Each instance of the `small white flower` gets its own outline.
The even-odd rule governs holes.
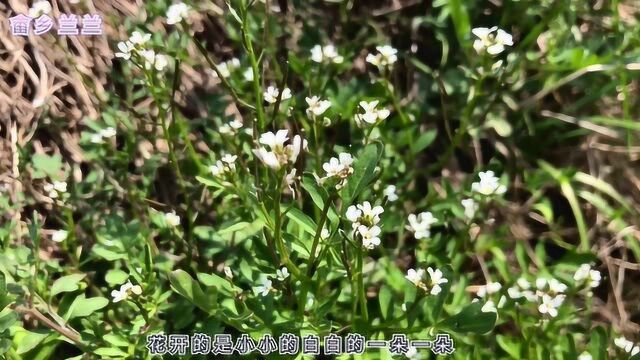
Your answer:
[[[591,360],[593,359],[591,354],[585,351],[585,352],[578,356],[577,360]]]
[[[48,192],[48,197],[54,199],[55,199],[67,192],[67,183],[63,181],[55,181],[51,184],[47,183],[43,186],[44,191]]]
[[[564,284],[553,278],[548,281],[550,291],[555,294],[562,293],[566,292],[566,291],[568,287]]]
[[[289,276],[290,275],[288,269],[285,267],[280,268],[282,269],[277,269],[276,272],[276,276],[279,281],[285,281]]]
[[[542,314],[547,314],[552,317],[557,317],[558,313],[557,309],[561,306],[565,298],[565,295],[557,295],[553,297],[547,294],[543,294],[541,303],[538,307],[538,311]]]
[[[308,97],[304,98],[308,105],[307,114],[311,114],[314,116],[320,116],[331,106],[331,102],[328,100],[321,100],[318,96],[314,96],[310,98]]]
[[[599,271],[592,269],[590,264],[582,264],[579,268],[575,273],[573,278],[576,282],[581,283],[585,283],[589,287],[594,288],[599,286],[601,279],[601,275]]]
[[[265,296],[269,294],[274,289],[272,285],[272,281],[269,279],[264,279],[261,285],[258,286],[254,288],[256,292],[262,296]]]
[[[381,121],[386,119],[390,115],[390,111],[387,109],[377,109],[377,105],[379,104],[379,100],[375,100],[370,102],[364,101],[360,101],[359,105],[365,113],[356,114],[354,118],[358,126],[370,125],[374,125]]]
[[[433,295],[438,295],[442,289],[440,285],[448,282],[448,279],[444,278],[441,270],[437,269],[433,269],[428,266],[427,271],[429,274],[430,279],[429,286],[431,287],[430,294]]]
[[[425,284],[424,286],[423,280],[425,273],[424,269],[420,269],[416,270],[412,268],[408,269],[407,274],[407,275],[404,277],[416,286],[424,288]]]
[[[153,50],[142,50],[138,52],[144,60],[144,65],[145,69],[150,70],[154,68],[158,71],[163,71],[168,64],[168,57],[162,54],[158,54]]]
[[[172,4],[168,9],[166,13],[167,24],[172,25],[176,24],[180,22],[187,17],[190,7],[184,3],[180,2],[181,3]]]
[[[478,205],[473,199],[469,198],[461,200],[461,204],[464,209],[464,214],[465,218],[469,219],[473,219],[478,209]]]
[[[397,60],[397,50],[389,45],[382,46],[376,46],[377,54],[367,54],[366,61],[370,63],[379,68],[391,67]]]
[[[482,306],[481,311],[486,313],[487,312],[492,312],[497,313],[497,309],[493,301],[491,300],[487,300],[485,304]]]
[[[364,248],[371,250],[380,245],[381,241],[379,237],[381,230],[378,226],[367,227],[367,226],[362,225],[357,228],[358,233],[362,236],[362,244]]]
[[[264,100],[267,102],[271,104],[276,104],[279,93],[279,91],[277,88],[273,86],[269,86],[265,92],[263,94]],[[289,88],[285,88],[282,93],[281,97],[281,101],[289,100],[292,96],[291,91]]]
[[[116,134],[116,129],[115,129],[112,127],[108,127],[99,131],[99,133],[101,137],[106,138],[110,138],[115,136]]]
[[[394,202],[399,199],[396,193],[396,186],[394,185],[389,185],[383,190],[383,194],[390,202]]]
[[[329,162],[323,164],[322,166],[327,175],[324,178],[320,179],[321,182],[329,178],[335,177],[341,180],[336,186],[337,190],[341,188],[347,183],[347,178],[352,174],[354,170],[352,166],[354,160],[349,153],[340,153],[337,158],[334,157],[330,158]]]
[[[42,15],[51,13],[52,9],[52,8],[51,4],[47,1],[43,0],[42,1],[38,1],[34,2],[32,7],[28,10],[28,16],[33,18],[37,18],[41,16]]]
[[[347,210],[346,214],[347,219],[353,223],[352,225],[353,229],[357,229],[360,225],[364,225],[370,227],[378,224],[380,220],[379,215],[383,213],[384,209],[380,206],[372,206],[367,200],[361,204],[355,205],[351,205]]]
[[[529,281],[522,277],[520,277],[516,282],[518,286],[522,289],[530,289],[531,287],[531,285]]]
[[[181,221],[180,217],[176,214],[175,210],[170,211],[172,212],[166,213],[164,214],[164,218],[166,223],[170,226],[175,227],[179,226]]]
[[[480,27],[472,29],[472,32],[477,38],[472,45],[478,54],[484,53],[485,51],[491,55],[497,55],[504,51],[505,46],[513,46],[513,40],[511,35],[495,26],[491,28]]]
[[[418,352],[416,347],[409,345],[404,355],[407,359],[412,360],[416,360],[421,359],[421,357]]]
[[[431,225],[435,224],[438,220],[433,216],[431,212],[423,212],[417,215],[411,213],[408,217],[409,226],[408,224],[407,229],[413,232],[416,239],[421,239],[430,237],[430,231]]]
[[[258,159],[262,161],[265,165],[273,169],[277,170],[288,163],[293,164],[296,162],[297,158],[301,151],[307,149],[307,141],[303,139],[298,135],[294,136],[292,143],[285,146],[284,144],[288,139],[288,130],[280,130],[275,133],[269,132],[262,134],[259,139],[260,143],[269,147],[269,151],[264,147],[252,150]]]
[[[238,130],[242,128],[243,124],[240,120],[236,119],[235,119],[226,124],[224,124],[217,130],[222,134],[226,135],[230,134],[234,135],[238,133]]]
[[[338,64],[343,62],[343,57],[338,54],[336,49],[334,45],[329,44],[325,46],[315,45],[311,50],[311,60],[318,63],[327,62],[332,62]]]
[[[482,298],[486,296],[486,295],[490,295],[499,292],[502,287],[501,283],[495,282],[491,282],[478,288],[477,295],[478,296]]]
[[[151,39],[151,34],[147,33],[142,33],[138,31],[133,31],[128,41],[132,44],[135,45],[143,45]]]
[[[247,68],[243,73],[243,77],[245,80],[245,81],[249,82],[253,81],[253,69],[251,68]]]
[[[625,351],[626,352],[630,354],[630,356],[634,356],[639,353],[640,353],[640,347],[638,346],[634,346],[634,343],[630,341],[624,337],[621,337],[614,339],[614,344]]]
[[[209,169],[211,173],[214,177],[219,177],[225,174],[233,173],[236,169],[235,162],[238,156],[234,155],[225,154],[221,159],[217,161],[215,165],[210,165]]]
[[[496,177],[493,171],[490,170],[485,172],[479,172],[480,181],[472,183],[472,191],[479,193],[486,196],[494,194],[504,194],[506,191],[506,187],[499,183],[499,178]]]
[[[294,186],[296,178],[297,169],[296,168],[292,168],[292,170],[287,174],[286,174],[284,179],[287,186],[290,191],[291,191],[293,198],[296,198],[296,194]]]
[[[223,269],[225,276],[229,279],[233,279],[233,274],[231,268],[229,266],[225,266]]]
[[[115,53],[115,56],[123,59],[128,60],[131,58],[131,54],[134,49],[134,45],[132,42],[128,41],[122,41],[118,42],[117,47],[119,51]]]
[[[57,242],[59,243],[64,241],[68,236],[68,232],[65,230],[58,230],[53,233],[51,239],[53,240],[51,241]]]
[[[329,238],[330,236],[330,232],[327,228],[323,228],[320,235],[320,239],[325,240]]]
[[[547,279],[545,278],[537,278],[535,282],[536,288],[541,291],[545,289],[547,285]]]
[[[240,67],[241,65],[239,59],[235,58],[231,58],[233,59],[228,60],[217,65],[218,70],[221,76],[225,78],[228,78],[231,74],[232,71]],[[210,73],[213,77],[218,77],[218,73],[214,72],[216,71],[211,70]]]
[[[139,285],[133,285],[129,280],[126,284],[121,285],[119,290],[112,290],[111,294],[114,304],[123,300],[127,300],[132,294],[136,295],[140,295],[143,291]]]

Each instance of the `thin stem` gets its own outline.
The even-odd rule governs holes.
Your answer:
[[[230,94],[236,103],[241,106],[254,110],[255,108],[251,105],[239,98],[237,94],[234,89],[220,71],[216,63],[212,60],[208,54],[206,49],[202,43],[193,36],[192,39],[199,50],[204,57],[207,62],[217,75],[221,82],[223,86]]]
[[[261,80],[258,63],[248,31],[247,20],[247,14],[246,9],[243,10],[242,25],[243,42],[249,56],[253,75],[253,86],[256,104],[257,127],[260,133],[264,131],[265,127],[265,117],[263,103]]]
[[[336,196],[334,192],[330,197],[325,203],[321,215],[320,220],[317,225],[316,231],[312,245],[309,260],[308,258],[307,274],[308,278],[312,276],[314,271],[314,265],[316,254],[317,248],[319,244],[319,240],[323,229],[328,216],[328,212],[330,208],[332,203]]]
[[[361,315],[365,323],[368,321],[368,311],[366,302],[366,298],[364,286],[363,265],[363,251],[362,245],[361,243],[357,252],[357,283],[358,295],[360,306]]]

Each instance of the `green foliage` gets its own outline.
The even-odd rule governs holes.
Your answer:
[[[430,340],[445,332],[455,341],[454,359],[629,359],[638,347],[637,269],[640,258],[638,174],[640,128],[637,118],[638,9],[632,2],[530,1],[264,1],[190,2],[188,12],[170,22],[170,1],[146,1],[139,15],[121,19],[119,8],[104,16],[125,38],[109,38],[113,69],[105,83],[90,85],[98,116],[72,125],[45,106],[33,128],[19,132],[35,140],[11,145],[6,177],[0,179],[0,357],[10,359],[152,359],[144,341],[151,334],[247,334],[257,341],[263,334],[317,335],[359,333],[370,339],[390,340],[394,334],[405,334],[412,340]],[[368,349],[361,359],[396,359],[404,356]],[[433,352],[422,348],[414,358],[436,358]]]

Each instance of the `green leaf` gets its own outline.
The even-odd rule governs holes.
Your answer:
[[[459,42],[462,47],[466,47],[468,37],[470,36],[471,29],[470,22],[465,3],[460,0],[448,0],[448,6],[449,12],[455,28],[457,38]]]
[[[388,319],[393,317],[393,294],[390,288],[386,285],[382,285],[379,292],[378,296],[381,314],[383,319]]]
[[[5,354],[11,347],[12,343],[10,339],[4,338],[5,339],[0,339],[0,355]]]
[[[308,174],[304,174],[302,180],[302,186],[307,192],[311,197],[315,205],[319,209],[324,209],[324,203],[328,196],[326,190],[318,185],[316,179],[312,175]]]
[[[238,222],[226,228],[222,229],[218,232],[219,235],[223,235],[232,233],[240,230],[245,228],[251,224],[247,222]]]
[[[129,274],[121,270],[117,269],[111,269],[113,270],[109,270],[105,276],[105,281],[110,285],[119,285],[125,283],[128,278],[129,278]]]
[[[357,197],[370,183],[375,177],[375,169],[382,155],[383,149],[383,145],[377,142],[367,146],[357,159],[353,167],[354,171],[348,180],[347,186],[342,190],[342,196],[345,205],[351,204]]]
[[[420,152],[429,146],[435,139],[437,135],[437,131],[435,130],[430,130],[421,134],[419,138],[414,142],[412,147],[411,150],[413,154],[416,154]]]
[[[212,287],[223,290],[226,290],[228,294],[232,294],[235,291],[241,291],[241,289],[233,285],[227,280],[215,274],[199,273],[197,275],[199,282],[208,287]]]
[[[58,294],[65,292],[72,292],[79,289],[79,283],[87,274],[72,274],[70,275],[64,276],[56,280],[53,284],[51,288],[51,295],[52,297]]]
[[[58,179],[60,176],[60,172],[63,166],[61,156],[59,155],[50,156],[45,154],[34,154],[31,158],[34,171],[32,175],[33,178],[38,179],[44,178],[48,176],[54,179]]]
[[[41,343],[45,338],[51,334],[51,332],[32,332],[25,330],[21,330],[16,333],[14,339],[14,343],[17,344],[16,351],[17,354],[23,354],[33,349]]]
[[[99,348],[93,351],[96,355],[101,355],[99,356],[105,357],[112,358],[110,357],[123,358],[128,358],[129,354],[117,348],[113,347],[102,347],[104,348]]]
[[[210,314],[216,309],[217,305],[216,293],[215,288],[209,293],[205,294],[197,281],[194,280],[189,274],[182,270],[176,270],[170,273],[169,278],[173,290],[190,301],[192,303],[204,311]]]
[[[606,356],[608,345],[608,340],[607,334],[603,327],[599,326],[591,330],[590,343],[590,351],[589,351],[592,356],[593,360],[606,360]]]
[[[501,335],[497,335],[497,341],[498,345],[514,359],[518,360],[522,359],[521,352],[522,346],[521,342],[518,341],[507,336]]]
[[[81,317],[86,317],[92,314],[96,311],[101,309],[105,307],[109,304],[109,300],[103,297],[86,298],[84,294],[81,294],[74,300],[69,309],[65,318],[68,320]]]
[[[479,302],[471,304],[463,309],[461,312],[441,322],[438,327],[447,328],[454,332],[462,334],[465,333],[470,333],[483,334],[489,332],[494,328],[497,318],[497,314],[494,312],[482,312],[481,309],[483,304]]]
[[[0,271],[0,298],[6,295],[7,291],[6,277],[2,271]]]
[[[286,216],[298,224],[304,230],[310,234],[315,236],[316,226],[314,221],[300,210],[296,208],[291,208],[286,214]]]
[[[17,312],[13,311],[14,310],[10,310],[4,314],[0,313],[0,333],[1,333],[10,328],[18,319],[18,317]]]

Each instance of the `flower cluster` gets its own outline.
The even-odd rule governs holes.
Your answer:
[[[356,114],[355,119],[356,125],[360,127],[370,125],[376,125],[381,121],[385,119],[390,115],[390,111],[386,108],[380,109],[377,108],[379,101],[375,100],[370,102],[362,101],[359,102],[359,105],[365,113]]]
[[[407,229],[413,232],[416,239],[421,239],[430,237],[430,227],[438,221],[431,212],[423,212],[417,215],[411,213],[408,217],[409,226],[408,224]]]
[[[577,284],[581,284],[589,288],[595,288],[599,286],[601,279],[601,275],[599,271],[592,269],[590,264],[582,264],[575,273],[573,277]]]
[[[338,64],[342,63],[344,59],[343,57],[339,55],[334,45],[330,44],[324,46],[316,45],[310,50],[311,54],[311,60],[318,63],[328,63],[330,62]]]
[[[116,134],[116,130],[112,127],[107,127],[94,134],[91,135],[90,140],[92,143],[99,144],[103,143],[105,139],[113,138]]]
[[[214,177],[221,177],[227,174],[233,173],[236,169],[235,162],[237,159],[237,155],[233,155],[225,154],[221,159],[217,161],[215,165],[212,165],[208,168]]]
[[[132,294],[136,295],[140,295],[143,291],[139,285],[134,285],[130,281],[120,286],[120,290],[112,290],[111,294],[114,304],[121,301],[126,300],[132,296]]]
[[[244,124],[239,120],[235,119],[227,123],[222,125],[218,130],[220,134],[227,135],[233,135],[237,134],[238,130],[242,128]]]
[[[491,55],[497,55],[503,52],[506,46],[513,46],[513,40],[511,35],[496,26],[490,28],[480,27],[472,29],[472,32],[477,38],[472,45],[478,54],[487,53]]]
[[[188,13],[191,8],[187,5],[181,2],[179,3],[173,4],[168,7],[166,14],[167,24],[172,25],[179,23],[188,16]]]
[[[397,201],[399,197],[398,196],[396,193],[396,186],[394,185],[388,185],[383,191],[383,195],[386,197],[389,202],[393,202]]]
[[[438,295],[442,290],[440,285],[448,282],[448,279],[444,278],[442,271],[438,269],[432,269],[431,267],[427,267],[427,272],[429,275],[428,281],[425,281],[424,277],[425,273],[425,269],[420,269],[416,270],[412,268],[407,271],[407,275],[404,277],[416,286],[433,295]]]
[[[376,46],[377,54],[367,54],[366,61],[377,67],[382,70],[382,69],[389,68],[397,61],[397,50],[389,45],[382,46]]]
[[[272,86],[269,86],[265,92],[263,94],[264,99],[267,103],[271,104],[275,104],[279,95],[279,91],[276,87]],[[293,96],[290,89],[285,87],[286,88],[282,91],[281,100],[282,101],[284,101],[289,99]]]
[[[116,57],[128,60],[135,56],[142,60],[144,68],[147,70],[154,68],[158,71],[163,71],[168,64],[168,57],[162,54],[158,54],[153,50],[144,48],[144,46],[151,38],[151,34],[144,34],[137,31],[134,31],[128,40],[119,42],[117,45],[119,52],[114,53]]]
[[[320,183],[332,178],[339,180],[338,184],[336,184],[336,189],[340,189],[346,185],[348,177],[352,174],[354,170],[352,166],[355,159],[348,153],[340,153],[337,158],[333,157],[327,162],[322,165],[323,168],[326,173],[326,176],[320,179]]]
[[[228,78],[231,74],[231,72],[241,67],[240,59],[236,58],[231,58],[233,59],[228,60],[217,65],[218,70],[221,76],[225,78]],[[218,77],[218,73],[214,72],[216,71],[211,70],[211,75],[215,77]]]
[[[640,346],[636,345],[632,342],[624,337],[620,337],[615,339],[614,340],[614,344],[623,350],[627,353],[632,357],[640,353]]]
[[[318,96],[314,96],[310,98],[308,97],[304,98],[308,105],[308,107],[306,111],[308,116],[319,116],[323,114],[331,106],[331,102],[328,100],[321,100]]]
[[[499,178],[495,176],[495,173],[490,170],[485,172],[479,172],[479,182],[473,182],[471,187],[472,191],[483,195],[487,196],[495,194],[500,195],[506,193],[506,187],[499,182]]]
[[[53,183],[45,183],[43,187],[43,191],[47,192],[49,198],[53,199],[57,199],[62,197],[63,195],[67,193],[67,183],[64,181],[53,181]]]
[[[253,150],[253,153],[267,166],[273,169],[278,170],[289,163],[292,164],[296,162],[298,156],[302,150],[307,148],[307,141],[303,139],[298,135],[295,135],[291,144],[285,146],[284,144],[288,139],[288,130],[284,129],[285,130],[280,130],[275,133],[269,132],[262,134],[259,140],[261,144],[266,145],[269,149],[262,147]]]
[[[381,230],[379,226],[377,226],[380,220],[380,216],[385,210],[380,206],[372,206],[367,200],[361,204],[349,206],[345,214],[348,220],[352,223],[352,227],[355,233],[359,234],[362,238],[362,245],[367,249],[372,249],[381,244],[381,241],[379,237]]]
[[[531,284],[526,279],[522,278],[518,280],[516,285],[508,289],[508,295],[513,299],[518,299],[524,297],[527,301],[536,302],[538,305],[538,310],[540,314],[546,314],[552,317],[558,316],[558,309],[563,303],[566,297],[567,286],[556,279],[537,278],[535,282],[536,291],[533,293]]]

